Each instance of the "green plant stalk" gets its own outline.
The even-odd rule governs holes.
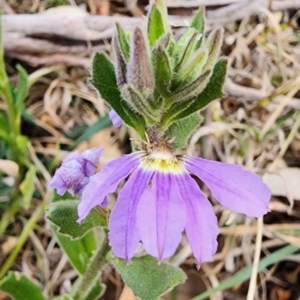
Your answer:
[[[107,263],[106,256],[110,249],[108,243],[108,239],[106,233],[104,233],[104,237],[101,246],[96,251],[89,264],[76,289],[74,299],[77,300],[84,300],[85,298],[91,290],[95,283],[99,278],[99,276],[103,268]]]
[[[16,246],[6,260],[0,271],[0,280],[4,277],[11,267],[26,241],[27,241],[29,235],[34,228],[38,220],[42,217],[46,203],[45,199],[39,206],[38,206],[29,220],[25,226],[18,239]]]
[[[12,133],[16,136],[20,135],[20,116],[17,116],[14,105],[13,96],[10,89],[10,84],[5,70],[5,66],[4,61],[2,56],[0,59],[0,65],[2,65],[0,71],[0,77],[2,82],[1,83],[0,94],[5,102],[7,107],[7,112],[10,126]]]
[[[12,203],[4,213],[2,217],[1,216],[0,229],[0,236],[2,236],[6,229],[12,217],[17,213],[19,209],[19,205],[18,201],[13,201]],[[16,199],[13,197],[12,195],[12,199]]]

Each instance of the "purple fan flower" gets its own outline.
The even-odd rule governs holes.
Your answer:
[[[181,240],[182,231],[185,231],[193,253],[199,265],[204,262],[211,261],[217,249],[218,223],[211,205],[191,175],[196,176],[204,182],[210,190],[213,196],[224,206],[236,212],[245,214],[252,217],[260,217],[268,212],[268,203],[270,199],[270,191],[258,176],[244,170],[239,166],[185,156],[176,156],[164,149],[156,150],[148,153],[141,151],[124,156],[109,163],[98,173],[92,176],[82,194],[82,199],[78,207],[79,222],[82,222],[92,208],[103,203],[109,193],[115,192],[120,181],[131,175],[119,194],[117,202],[111,214],[109,222],[109,235],[110,245],[115,255],[129,261],[133,256],[141,240],[145,251],[160,260],[166,259],[173,255]]]
[[[104,149],[93,148],[82,152],[76,151],[67,156],[63,162],[61,166],[55,173],[49,185],[51,188],[56,189],[59,195],[63,195],[67,191],[74,195],[81,195],[84,188],[87,184],[90,177],[94,174],[99,162],[99,159]]]
[[[117,128],[121,126],[123,122],[122,120],[117,113],[113,110],[111,110],[108,115],[109,115],[109,117],[113,125],[113,126]]]

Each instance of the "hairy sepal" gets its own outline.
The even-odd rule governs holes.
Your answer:
[[[203,72],[209,69],[212,69],[216,63],[220,55],[223,38],[224,31],[223,28],[219,28],[215,30],[209,35],[209,36],[205,45],[206,50],[207,48],[208,55],[208,59],[206,63],[203,68]]]
[[[216,64],[213,71],[212,75],[208,83],[203,91],[193,99],[189,101],[176,103],[166,112],[162,119],[162,125],[166,128],[175,121],[185,118],[194,113],[202,109],[214,100],[223,96],[223,86],[225,81],[227,64],[227,59],[221,57]]]
[[[167,99],[166,98],[166,103],[169,107],[170,106],[179,102],[184,102],[189,100],[197,96],[205,88],[209,81],[212,74],[212,70],[207,70],[207,71],[200,75],[198,78],[188,85],[180,89],[174,93]]]
[[[95,54],[93,61],[92,70],[92,83],[98,91],[103,99],[111,106],[127,125],[133,128],[138,132],[141,137],[144,137],[145,127],[145,122],[142,116],[132,111],[128,104],[122,100],[121,94],[119,89],[117,85],[117,81],[115,72],[113,64],[105,53],[100,52]]]
[[[116,74],[117,84],[119,87],[123,86],[126,82],[126,69],[127,71],[126,61],[122,51],[120,47],[120,43],[117,37],[118,36],[114,36],[112,42],[113,49],[115,61],[115,68]]]
[[[170,89],[169,89],[172,77],[171,63],[167,54],[165,50],[160,46],[154,49],[152,53],[152,61],[155,77],[155,89],[160,95],[164,97],[168,97],[170,94]]]
[[[152,68],[150,61],[150,52],[148,51],[148,47],[141,29],[136,28],[134,32],[129,61],[127,65],[127,81],[129,85],[131,85],[140,92],[146,97],[153,93],[155,84],[154,74]]]
[[[195,28],[199,33],[201,35],[199,39],[196,44],[195,48],[198,49],[200,48],[202,43],[204,39],[205,20],[204,17],[205,9],[204,7],[200,7],[193,17],[192,21],[190,25],[191,28]]]
[[[121,89],[122,95],[124,99],[132,108],[135,111],[142,115],[145,119],[147,123],[152,124],[156,123],[157,121],[156,117],[155,116],[155,111],[150,105],[148,101],[135,87],[131,85],[125,84]]]
[[[206,50],[204,49],[199,49],[182,68],[178,74],[176,75],[176,79],[174,79],[173,84],[173,86],[177,86],[177,88],[180,88],[184,86],[188,83],[193,81],[200,76],[203,71],[204,65],[206,65],[208,58],[208,54]]]
[[[130,45],[129,34],[127,34],[120,24],[117,23],[116,25],[117,33],[117,38],[119,45],[120,49],[122,52],[123,56],[127,62],[129,60],[130,52]]]
[[[162,14],[161,13],[155,4],[154,4],[151,9],[148,19],[148,38],[150,45],[150,47],[154,47],[154,46],[161,36],[164,35],[165,31]]]
[[[189,28],[178,41],[175,46],[174,53],[175,59],[176,61],[175,72],[178,72],[186,62],[191,56],[193,54],[198,38],[199,40],[199,35],[197,31],[193,28]]]
[[[187,146],[187,142],[191,135],[200,124],[202,123],[203,119],[198,113],[195,113],[183,119],[176,121],[170,125],[168,129],[165,133],[166,136],[171,138],[175,138],[174,141],[175,149],[179,149],[183,148]]]

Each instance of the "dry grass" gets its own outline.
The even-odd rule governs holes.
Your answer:
[[[237,23],[227,22],[223,54],[229,57],[228,76],[226,83],[224,98],[211,104],[203,113],[206,121],[193,135],[187,148],[188,154],[242,165],[265,178],[285,168],[300,168],[300,134],[299,130],[300,106],[300,32],[297,26],[297,19],[291,17],[297,12],[280,12],[274,13],[262,8],[259,15],[250,16]],[[189,299],[205,289],[216,286],[223,280],[244,267],[252,265],[256,250],[265,256],[282,246],[290,243],[300,247],[299,231],[300,227],[300,205],[287,189],[286,195],[273,196],[270,206],[271,211],[264,219],[265,226],[253,219],[232,213],[222,207],[211,198],[220,224],[219,249],[212,263],[204,264],[199,272],[196,271],[188,244],[184,238],[178,252],[171,262],[175,265],[181,265],[186,271],[189,277],[188,282],[178,288],[178,299]],[[65,135],[81,124],[89,126],[108,111],[103,101],[99,100],[88,82],[89,72],[78,67],[65,68],[59,65],[57,71],[38,80],[33,86],[26,101],[26,106],[39,128],[27,123],[23,123],[23,132],[29,136],[32,145],[31,156],[41,174],[36,184],[45,201],[50,198],[47,184],[52,172],[43,165],[44,159],[55,158],[59,161],[68,153],[67,148],[73,141]],[[41,219],[14,263],[13,270],[19,270],[41,287],[46,295],[58,295],[69,291],[76,275],[52,236],[48,225]],[[257,283],[252,289],[255,299],[268,299],[272,300],[299,299],[300,295],[299,267],[300,255],[296,253],[259,274]],[[106,154],[100,159],[103,164],[129,150],[129,141],[125,129],[117,130],[110,128],[96,134],[78,147],[82,150],[91,147],[105,147]],[[5,235],[1,239],[1,264],[13,249],[24,225],[30,217],[30,211],[15,217]],[[120,276],[108,268],[103,275],[109,288],[103,299],[134,299],[123,286]],[[16,13],[36,13],[53,4],[53,1],[28,1],[7,0],[6,6]],[[106,12],[118,13],[125,10],[126,2],[116,1],[110,4],[104,1],[100,7],[97,1],[82,1],[93,13]],[[211,297],[212,300],[246,299],[248,283],[244,283]],[[14,59],[7,67],[11,77],[15,76],[15,63]],[[262,239],[256,239],[257,227],[262,231]],[[34,204],[38,205],[42,199],[33,199]],[[135,14],[139,14],[139,9],[131,7]],[[26,66],[29,72],[33,71],[32,67]],[[0,292],[0,299],[6,298]],[[289,181],[294,178],[284,178]]]

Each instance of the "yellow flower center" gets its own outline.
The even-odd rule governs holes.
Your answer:
[[[169,152],[165,151],[153,151],[148,155],[146,159],[143,163],[142,167],[150,171],[159,171],[165,173],[181,174],[184,170],[182,163],[178,160],[176,156]]]

